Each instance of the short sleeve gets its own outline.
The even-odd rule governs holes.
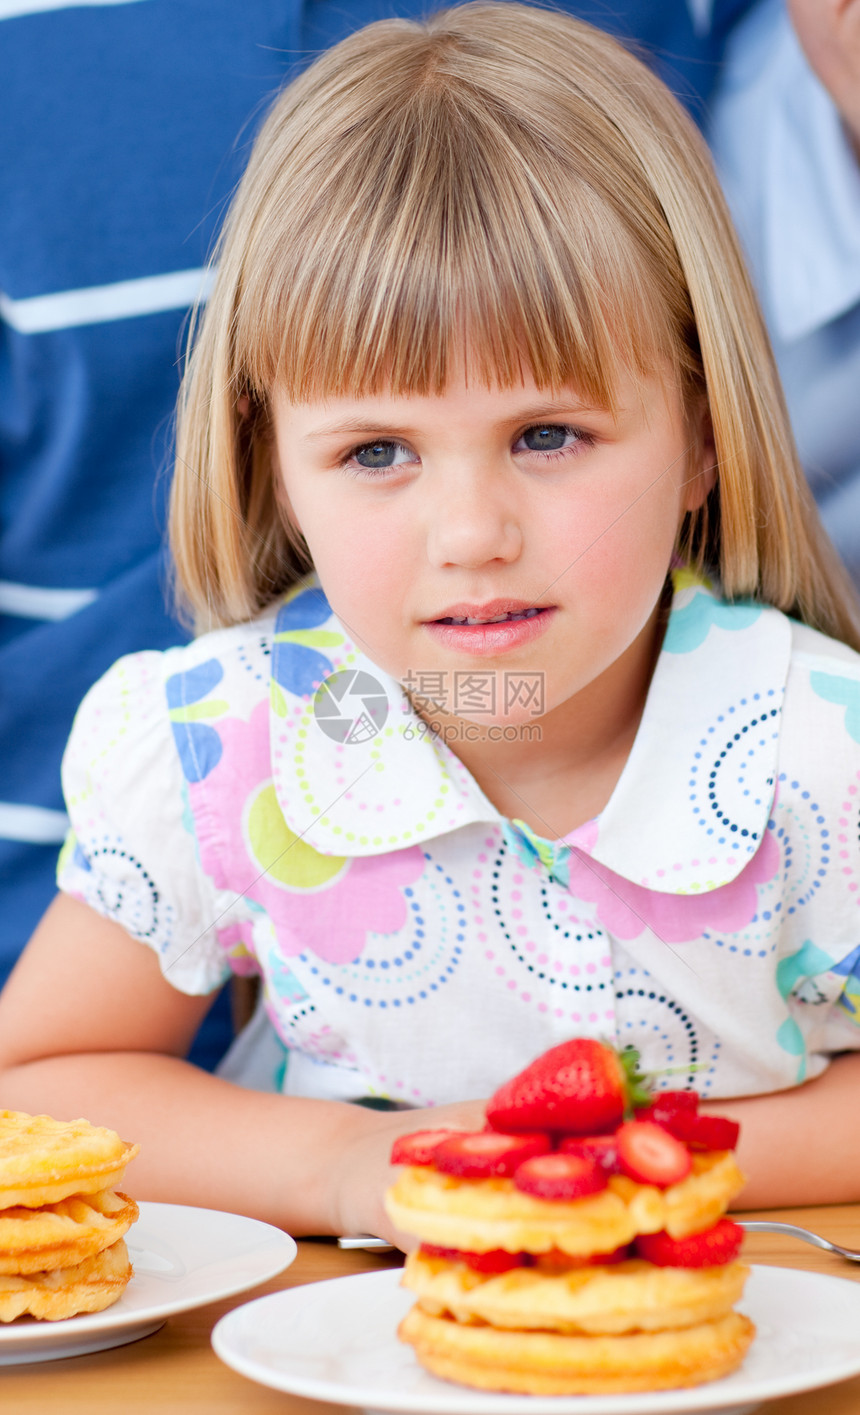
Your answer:
[[[158,953],[163,975],[179,990],[193,995],[212,992],[228,978],[230,970],[215,934],[219,910],[212,884],[201,870],[182,770],[174,741],[164,686],[164,654],[145,651],[120,659],[88,693],[77,713],[63,762],[63,786],[71,828],[59,859],[57,880],[59,889],[79,899]]]

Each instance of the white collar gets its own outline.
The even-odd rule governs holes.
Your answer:
[[[599,818],[561,842],[586,852],[617,875],[657,891],[676,894],[718,888],[736,877],[759,847],[773,801],[782,697],[790,660],[791,624],[778,611],[759,606],[726,604],[708,586],[684,571],[676,573],[672,611],[634,746],[610,800]],[[339,856],[372,856],[411,846],[475,822],[508,825],[446,743],[430,735],[398,682],[377,668],[356,646],[330,610],[314,575],[288,594],[277,615],[273,641],[270,721],[273,780],[280,807],[291,829],[320,854]],[[314,713],[315,684],[335,670],[349,670],[355,677],[341,680],[350,694],[343,720],[353,720],[359,701],[366,711],[367,737],[342,744],[326,733]]]

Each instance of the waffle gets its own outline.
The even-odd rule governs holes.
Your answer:
[[[37,1208],[55,1203],[72,1195],[91,1193],[112,1188],[121,1181],[125,1169],[140,1147],[125,1142],[112,1130],[93,1126],[85,1120],[59,1121],[47,1116],[5,1110],[0,1112],[0,1210],[18,1206]]]
[[[0,1211],[0,1274],[23,1275],[70,1267],[118,1242],[138,1216],[137,1204],[122,1193],[106,1190],[99,1193],[70,1197],[38,1209],[17,1206]]]
[[[398,1329],[401,1339],[413,1345],[422,1364],[434,1375],[481,1389],[540,1395],[573,1394],[605,1394],[680,1388],[719,1378],[735,1369],[742,1359],[755,1332],[750,1321],[734,1311],[718,1319],[677,1330],[626,1335],[580,1336],[553,1332],[497,1330],[491,1326],[462,1325],[451,1318],[430,1315],[418,1305],[412,1308]]]
[[[520,1267],[497,1275],[477,1272],[465,1263],[415,1252],[407,1260],[402,1284],[417,1294],[422,1311],[429,1315],[454,1317],[459,1323],[484,1323],[500,1329],[541,1330],[572,1334],[607,1335],[690,1327],[725,1316],[741,1296],[749,1269],[739,1262],[697,1269],[660,1268],[636,1257],[611,1266],[580,1267],[549,1275],[534,1267]]]
[[[429,1244],[475,1252],[497,1250],[542,1254],[556,1249],[577,1257],[609,1252],[632,1241],[636,1236],[665,1230],[674,1238],[682,1238],[712,1226],[743,1187],[744,1179],[731,1152],[695,1153],[690,1177],[664,1190],[616,1174],[602,1193],[574,1201],[548,1203],[517,1191],[510,1179],[459,1179],[422,1165],[405,1168],[386,1197],[387,1212],[398,1228]]]
[[[121,1240],[73,1266],[25,1275],[0,1275],[0,1322],[10,1322],[24,1315],[54,1321],[81,1314],[100,1311],[116,1302],[133,1274],[125,1242]]]
[[[115,1132],[80,1119],[64,1122],[47,1116],[0,1110],[0,1323],[26,1316],[51,1321],[102,1310],[117,1301],[133,1274],[123,1236],[139,1215],[136,1202],[111,1187],[121,1179],[127,1164],[138,1153],[138,1146],[124,1142]]]

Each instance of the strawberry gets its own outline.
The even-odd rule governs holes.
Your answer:
[[[508,1132],[539,1130],[555,1130],[584,1135],[613,1129],[631,1106],[648,1104],[650,1097],[642,1079],[637,1072],[638,1054],[632,1047],[619,1054],[609,1046],[593,1039],[575,1038],[550,1049],[504,1085],[491,1098],[486,1108],[487,1119],[494,1128]]]
[[[690,1111],[675,1111],[664,1118],[662,1114],[655,1115],[654,1119],[676,1138],[697,1149],[718,1150],[729,1150],[735,1148],[739,1135],[739,1124],[724,1117],[694,1113]]]
[[[659,1124],[667,1124],[677,1114],[695,1115],[700,1099],[694,1091],[666,1091],[656,1095],[649,1106],[636,1110],[634,1118],[638,1120],[651,1120]]]
[[[432,1162],[441,1172],[464,1178],[510,1177],[523,1162],[537,1156],[547,1154],[551,1148],[550,1138],[545,1134],[523,1135],[510,1135],[492,1131],[454,1133],[446,1139],[433,1151]]]
[[[525,1252],[511,1253],[501,1249],[491,1250],[481,1253],[444,1247],[423,1242],[420,1246],[420,1252],[429,1257],[445,1258],[451,1261],[461,1261],[474,1270],[483,1273],[500,1273],[524,1266],[531,1266],[533,1262],[531,1255]]]
[[[458,1132],[449,1129],[435,1129],[420,1131],[401,1136],[394,1141],[391,1152],[390,1163],[396,1165],[429,1165],[433,1163],[433,1155],[437,1146]]]
[[[513,1176],[514,1185],[523,1192],[534,1197],[549,1200],[574,1200],[600,1192],[607,1186],[607,1176],[600,1164],[590,1157],[578,1155],[554,1153],[540,1156],[526,1161],[518,1167]]]
[[[653,1104],[661,1109],[671,1109],[677,1111],[697,1111],[699,1104],[699,1096],[695,1091],[687,1090],[665,1090],[654,1095]]]
[[[733,1261],[738,1254],[743,1240],[743,1230],[738,1224],[724,1218],[711,1228],[681,1239],[673,1239],[664,1231],[647,1235],[639,1235],[635,1241],[635,1248],[640,1256],[655,1265],[694,1268],[723,1265]]]
[[[665,1187],[678,1183],[689,1174],[691,1167],[691,1156],[685,1145],[671,1134],[662,1126],[650,1121],[634,1120],[621,1126],[615,1136],[622,1172],[640,1182]]]
[[[579,1155],[583,1155],[598,1162],[608,1175],[622,1172],[619,1164],[615,1134],[580,1137],[576,1136],[564,1138],[558,1147],[560,1153]]]

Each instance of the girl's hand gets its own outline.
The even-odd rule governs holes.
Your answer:
[[[352,1141],[347,1143],[339,1153],[333,1182],[334,1224],[336,1233],[343,1235],[367,1233],[382,1237],[406,1252],[417,1246],[418,1240],[395,1229],[384,1210],[383,1197],[386,1190],[395,1180],[397,1171],[389,1163],[390,1148],[397,1137],[423,1129],[447,1128],[479,1131],[485,1126],[484,1101],[469,1101],[433,1108],[391,1112],[366,1111],[367,1120]]]

